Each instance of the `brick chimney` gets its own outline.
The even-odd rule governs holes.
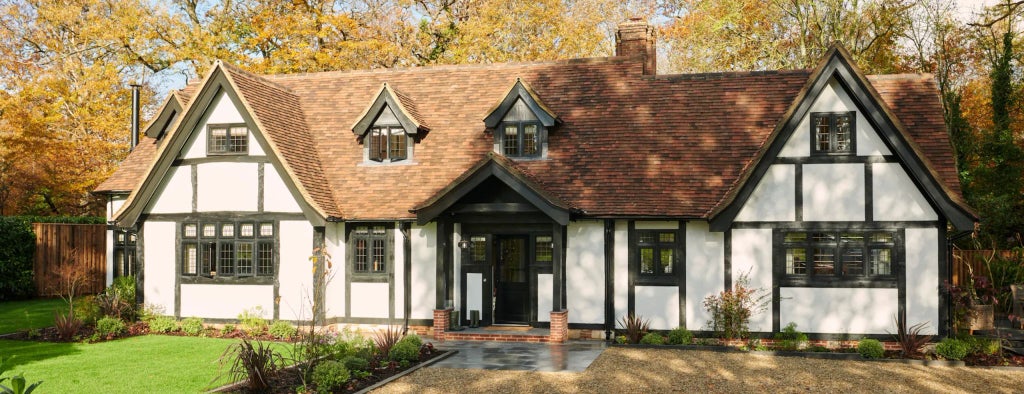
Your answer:
[[[656,39],[655,28],[647,23],[643,18],[638,18],[634,17],[619,24],[616,36],[616,56],[632,57],[637,56],[643,56],[643,75],[655,75],[657,70],[656,65],[657,54],[656,51]]]

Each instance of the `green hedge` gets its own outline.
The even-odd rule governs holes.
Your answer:
[[[17,218],[24,220],[30,223],[51,223],[74,224],[106,224],[106,220],[104,217],[94,216],[18,216]]]
[[[32,229],[30,221],[20,217],[0,217],[0,301],[27,299],[36,295],[33,280],[33,260],[35,248],[35,235]]]

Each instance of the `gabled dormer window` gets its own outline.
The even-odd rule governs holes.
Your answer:
[[[812,153],[822,155],[843,155],[855,153],[855,129],[854,125],[855,117],[855,112],[841,112],[837,113],[811,113]]]
[[[368,163],[391,163],[412,159],[414,147],[417,138],[429,130],[423,123],[416,118],[417,111],[414,103],[411,98],[393,89],[385,83],[370,105],[352,128],[353,132],[357,135],[364,148],[364,160]]]
[[[249,132],[246,124],[229,124],[225,125],[208,125],[208,136],[207,153],[214,155],[245,155],[248,151],[248,138]]]
[[[506,157],[515,158],[541,158],[546,156],[548,131],[556,124],[556,117],[539,99],[536,93],[531,90],[523,81],[517,79],[515,84],[484,120],[486,128],[494,131],[494,151]]]

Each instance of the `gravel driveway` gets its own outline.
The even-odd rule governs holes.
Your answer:
[[[608,348],[582,373],[558,372],[499,371],[427,368],[421,369],[382,388],[374,393],[445,393],[458,392],[535,393],[708,392],[734,393],[739,392],[773,393],[782,392],[901,392],[915,393],[932,392],[1024,393],[1024,372],[1017,369],[997,369],[954,367],[932,367],[876,362],[814,359],[692,350],[616,348]]]

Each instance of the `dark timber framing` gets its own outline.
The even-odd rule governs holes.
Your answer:
[[[545,107],[540,99],[521,79],[517,78],[515,83],[508,93],[502,100],[488,115],[484,120],[485,125],[487,129],[496,129],[517,100],[521,99],[534,114],[543,126],[547,128],[553,127],[558,120],[557,116]]]
[[[352,317],[352,285],[356,283],[386,283],[388,287],[388,319],[395,319],[395,296],[396,292],[395,273],[396,262],[395,257],[395,250],[397,246],[394,234],[396,227],[394,222],[346,222],[343,227],[344,241],[346,245],[345,270],[345,316]],[[354,230],[363,226],[368,227],[368,231],[372,232],[372,226],[383,226],[385,233],[383,237],[385,248],[384,254],[385,268],[384,272],[356,272],[354,265],[355,261]],[[367,254],[371,253],[369,249],[373,247],[371,242],[367,242]],[[403,267],[406,262],[402,261]]]
[[[373,102],[365,111],[362,117],[352,126],[352,132],[358,136],[363,137],[371,129],[385,107],[390,108],[395,115],[401,126],[410,137],[408,142],[412,142],[413,138],[410,136],[416,136],[419,131],[428,131],[429,128],[421,124],[415,119],[409,116],[407,111],[388,84],[384,83]]]
[[[752,193],[758,182],[776,160],[785,144],[796,131],[801,120],[808,115],[814,100],[827,87],[830,80],[835,79],[856,105],[858,112],[867,120],[868,126],[876,131],[885,145],[899,161],[924,196],[939,213],[950,220],[955,228],[963,230],[973,229],[976,217],[965,208],[954,202],[907,139],[905,132],[874,92],[866,78],[851,64],[849,52],[838,48],[832,48],[793,103],[784,120],[780,122],[768,140],[767,148],[760,153],[753,167],[741,180],[742,186],[729,198],[728,203],[712,211],[710,223],[712,231],[724,231],[728,229]],[[821,155],[822,159],[838,159],[830,162],[842,162],[845,155]]]
[[[615,254],[615,221],[610,219],[604,219],[604,263],[605,285],[604,294],[605,298],[604,313],[604,329],[606,332],[606,339],[611,339],[611,334],[615,327],[614,298],[615,281],[614,280],[615,274],[614,270]]]

